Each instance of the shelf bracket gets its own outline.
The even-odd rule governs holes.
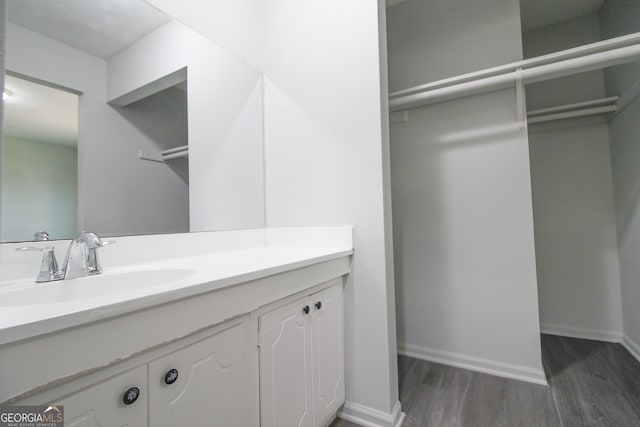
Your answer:
[[[160,158],[156,158],[144,155],[144,154],[141,148],[138,151],[138,155],[139,159],[153,162],[162,163],[166,163]]]

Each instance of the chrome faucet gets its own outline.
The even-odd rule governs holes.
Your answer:
[[[64,279],[71,279],[91,275],[100,274],[102,271],[98,258],[97,249],[103,246],[103,242],[95,233],[83,231],[71,242],[66,255],[64,265]]]
[[[76,238],[72,240],[69,246],[62,269],[58,269],[58,264],[55,256],[54,247],[25,247],[17,248],[18,251],[31,251],[35,250],[44,252],[39,273],[35,282],[46,282],[77,278],[92,275],[100,274],[102,271],[97,253],[97,249],[108,244],[113,244],[115,241],[107,241],[103,242],[95,233],[83,231]]]

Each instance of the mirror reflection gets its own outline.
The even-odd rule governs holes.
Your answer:
[[[139,0],[103,0],[88,2],[80,0],[9,0],[5,59],[8,91],[20,79],[73,94],[77,100],[77,187],[75,200],[69,186],[53,182],[39,188],[39,196],[25,189],[26,177],[47,174],[59,175],[63,169],[71,175],[74,168],[56,159],[32,153],[20,164],[11,160],[12,139],[9,113],[2,147],[3,177],[1,184],[2,207],[0,237],[2,241],[30,240],[36,230],[47,229],[53,238],[68,238],[84,228],[105,236],[233,229],[264,226],[264,203],[262,121],[262,78],[261,73],[188,28]],[[24,200],[48,200],[60,202],[57,208],[27,208]],[[27,210],[39,212],[40,218],[20,218],[14,213]],[[6,102],[7,111],[20,102],[17,89],[10,102]],[[56,115],[61,108],[56,106],[47,114],[34,113],[35,117]],[[4,177],[4,171],[11,172],[14,182]],[[35,161],[36,156],[45,161],[46,167]]]
[[[5,78],[1,179],[3,196],[0,215],[0,234],[4,239],[12,241],[31,240],[36,230],[47,230],[51,238],[66,238],[75,234],[77,219],[77,151],[78,129],[78,95],[7,74]]]

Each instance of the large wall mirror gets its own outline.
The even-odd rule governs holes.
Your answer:
[[[141,0],[8,0],[8,21],[6,25],[5,116],[1,154],[2,176],[0,183],[0,242],[31,240],[35,231],[47,230],[53,238],[72,238],[78,230],[87,229],[106,236],[221,230],[264,227],[264,174],[262,90],[262,73],[185,26]]]

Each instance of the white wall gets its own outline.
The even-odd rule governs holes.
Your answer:
[[[600,41],[600,31],[598,14],[594,13],[525,32],[522,37],[524,57],[530,58],[595,42]],[[527,109],[532,110],[602,98],[605,96],[603,73],[602,69],[594,71],[527,85],[526,89],[527,101]]]
[[[637,306],[640,299],[640,227],[640,159],[640,125],[638,121],[640,114],[640,101],[637,100],[610,122],[611,148],[616,216],[620,265],[620,274],[622,290],[622,307],[624,331],[624,342],[635,351],[636,357],[640,357],[640,311]]]
[[[226,50],[256,67],[260,68],[259,59],[261,55],[261,25],[262,0],[203,0],[145,0],[196,31]]]
[[[625,1],[615,0],[606,0],[599,11],[600,23],[602,38],[605,39],[616,37],[640,31],[640,0],[629,0]],[[638,81],[640,74],[640,61],[606,69],[605,74],[605,81],[607,92],[609,96],[620,95]]]
[[[266,87],[266,154],[267,222],[269,226],[322,225],[353,224],[355,252],[352,268],[346,287],[346,366],[347,404],[341,415],[345,417],[359,417],[361,424],[374,409],[373,421],[381,425],[393,425],[399,407],[398,400],[392,267],[388,255],[389,235],[385,233],[385,208],[384,175],[388,140],[384,130],[386,94],[381,87],[381,50],[384,40],[379,39],[379,6],[384,14],[384,4],[363,0],[349,1],[299,2],[295,0],[275,0],[264,3],[263,18],[263,70],[268,80]]]
[[[389,43],[389,86],[391,92],[409,87],[522,59],[519,11],[518,1],[493,0],[473,1],[429,0],[407,0],[387,9],[387,23]]]
[[[107,65],[105,61],[15,25],[7,23],[6,68],[11,71],[81,92],[80,101],[78,163],[79,202],[78,229],[88,229],[103,235],[144,234],[161,232],[184,231],[180,226],[180,213],[173,210],[187,205],[187,194],[184,183],[168,168],[139,160],[137,150],[142,147],[146,152],[154,148],[151,142],[134,126],[125,120],[107,104],[106,89]]]
[[[541,329],[547,333],[619,342],[622,332],[619,273],[608,127],[602,116],[578,120],[566,120],[529,126],[529,135]],[[538,56],[594,42],[600,41],[600,26],[597,12],[523,33],[523,46],[526,57]],[[526,86],[528,110],[556,106],[605,97],[604,74],[603,69]]]
[[[7,136],[3,138],[1,162],[2,202],[0,213],[0,235],[3,241],[32,241],[34,233],[39,230],[47,230],[52,239],[65,239],[72,238],[76,235],[77,213],[77,149],[73,147],[13,138]]]
[[[640,212],[640,127],[640,102],[637,97],[630,105],[609,122],[613,176],[622,294],[622,306],[624,333],[623,343],[640,359],[640,311],[637,306],[640,299]],[[632,31],[640,31],[640,23],[637,19],[640,8],[640,1],[635,0],[627,2],[607,1],[600,12],[603,36],[610,37],[619,35]],[[637,88],[640,77],[640,65],[638,63],[606,69],[605,77],[608,94],[621,95],[628,93],[633,86]]]
[[[531,128],[529,134],[531,161],[532,183],[541,328],[542,332],[619,342],[622,335],[622,323],[619,270],[608,128],[603,120],[565,121],[556,123],[553,127],[536,126]]]
[[[265,226],[262,88],[262,77],[259,71],[178,22],[173,21],[156,30],[109,60],[109,99],[113,100],[186,67],[188,92],[189,184],[190,228],[195,231],[261,227]]]
[[[391,125],[392,184],[399,351],[413,356],[534,382],[545,382],[541,360],[527,133],[517,124],[515,90],[511,89],[410,110],[408,122]],[[451,74],[521,60],[519,4],[514,0],[494,0],[482,3],[482,9],[462,0],[435,3],[410,0],[388,9],[390,80],[398,89],[449,75],[446,71],[451,64]],[[450,28],[458,49],[451,50],[451,39],[434,35],[431,26]],[[424,21],[406,29],[413,16],[420,16]],[[396,49],[407,50],[402,58],[393,54]],[[488,23],[498,22],[489,36]]]
[[[526,136],[514,120],[515,94],[512,89],[454,101],[410,111],[410,122],[391,125],[392,171],[399,352],[412,356],[500,375],[536,382],[545,382],[541,362],[528,152]]]
[[[364,424],[391,426],[398,420],[399,412],[395,342],[393,268],[391,264],[390,229],[385,229],[385,221],[390,221],[388,198],[384,191],[388,146],[385,130],[386,112],[386,91],[380,87],[385,65],[380,49],[384,49],[384,4],[361,0],[346,2],[335,0],[307,3],[288,0],[223,2],[227,9],[217,9],[221,2],[180,1],[152,0],[151,2],[201,32],[212,40],[256,65],[265,73],[265,110],[267,221],[268,226],[323,225],[355,225],[355,256],[346,288],[346,380],[348,404],[342,416],[356,416]],[[228,19],[233,20],[235,28],[215,26]],[[247,43],[252,36],[255,44]]]

